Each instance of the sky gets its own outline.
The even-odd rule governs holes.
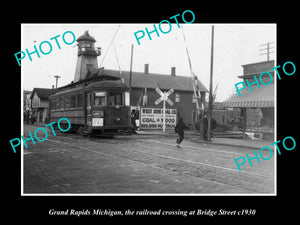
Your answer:
[[[33,61],[29,61],[28,54],[21,62],[22,89],[30,91],[34,88],[51,88],[56,83],[54,76],[59,74],[58,87],[63,86],[73,81],[77,59],[77,41],[70,45],[65,44],[62,39],[62,35],[67,31],[72,31],[75,35],[76,39],[87,30],[96,40],[95,47],[101,47],[102,53],[98,58],[98,65],[107,69],[123,70],[130,71],[131,44],[134,44],[132,70],[138,72],[144,72],[144,64],[149,64],[149,72],[171,75],[171,67],[176,67],[176,75],[191,76],[186,49],[187,45],[191,61],[193,71],[208,90],[209,88],[210,65],[211,59],[211,27],[214,25],[214,48],[213,71],[213,90],[217,84],[216,101],[225,101],[235,90],[234,84],[241,81],[236,77],[243,74],[242,65],[267,60],[266,55],[261,56],[261,49],[266,48],[262,44],[269,42],[275,42],[271,46],[276,47],[276,24],[205,24],[194,23],[190,24],[180,23],[181,30],[176,23],[172,24],[172,30],[165,35],[159,31],[159,38],[155,32],[151,34],[152,40],[146,36],[140,40],[139,46],[133,34],[142,29],[145,33],[145,26],[149,31],[153,30],[153,24],[21,24],[21,51],[34,52],[34,45],[39,49],[40,42],[49,41],[52,46],[52,52],[47,55],[40,54],[40,58],[35,54],[31,55]],[[62,49],[57,48],[55,41],[49,39],[58,35],[60,35],[57,39]],[[65,35],[67,42],[72,41],[72,35]],[[271,54],[270,59],[276,59],[276,48],[274,48],[275,53]],[[47,44],[42,44],[45,52],[49,51]],[[168,25],[163,23],[162,30],[168,30]],[[108,48],[115,34],[116,35],[110,48]],[[183,32],[186,39],[184,43]]]

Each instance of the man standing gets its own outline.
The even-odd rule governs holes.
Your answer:
[[[175,127],[175,132],[178,133],[178,137],[176,141],[176,146],[180,148],[181,147],[180,144],[183,140],[184,138],[184,130],[186,126],[183,121],[183,118],[181,117],[180,116],[179,121]]]

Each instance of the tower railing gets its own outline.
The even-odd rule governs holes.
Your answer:
[[[78,50],[78,55],[86,54],[91,55],[99,56],[101,53],[101,48],[99,47],[79,47]]]

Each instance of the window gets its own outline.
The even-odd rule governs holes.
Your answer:
[[[197,111],[192,111],[192,122],[196,122],[197,120]]]
[[[180,102],[180,94],[177,94],[176,92],[175,97],[175,102]]]
[[[56,103],[54,99],[51,99],[50,102],[50,109],[53,110],[55,109],[56,105]]]
[[[82,47],[91,47],[90,43],[84,43],[83,42]]]
[[[196,98],[195,94],[193,94],[192,99],[192,103],[196,103],[197,102],[197,98]]]
[[[59,109],[60,107],[60,103],[59,98],[57,98],[55,99],[56,103],[56,107],[54,108]]]
[[[130,106],[130,93],[129,92],[125,92],[125,104],[126,106]]]
[[[60,109],[63,109],[64,107],[64,98],[62,97],[60,97],[59,100]]]
[[[70,108],[70,96],[66,96],[65,99],[65,108]]]
[[[94,105],[97,106],[105,106],[106,104],[106,93],[104,92],[98,92],[94,93]]]
[[[77,107],[83,107],[83,94],[78,94],[77,97]]]
[[[71,95],[70,98],[70,108],[75,108],[76,106],[76,96],[75,95]]]
[[[33,99],[32,106],[35,107],[39,107],[39,99],[34,97]]]
[[[109,104],[110,106],[119,105],[123,105],[122,97],[122,93],[120,92],[110,92],[109,95]]]

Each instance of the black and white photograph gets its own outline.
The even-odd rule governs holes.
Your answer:
[[[252,195],[276,195],[276,151],[274,147],[276,128],[276,112],[275,85],[277,78],[274,68],[276,64],[276,24],[217,24],[171,23],[166,21],[158,25],[150,24],[22,24],[22,52],[15,56],[22,67],[23,120],[22,171],[22,195]],[[287,72],[292,73],[293,64],[285,66]],[[13,144],[18,144],[16,139]]]
[[[3,93],[2,109],[5,113],[3,118],[4,168],[4,220],[14,224],[20,222],[34,224],[174,224],[267,224],[283,220],[288,222],[296,220],[299,208],[293,204],[298,192],[297,179],[298,164],[297,141],[297,45],[296,6],[286,2],[265,4],[251,1],[237,4],[213,2],[192,7],[177,3],[160,5],[141,2],[124,6],[115,1],[113,7],[103,2],[68,2],[66,8],[60,3],[7,7],[2,19],[3,25],[1,38],[3,45],[2,75]]]

